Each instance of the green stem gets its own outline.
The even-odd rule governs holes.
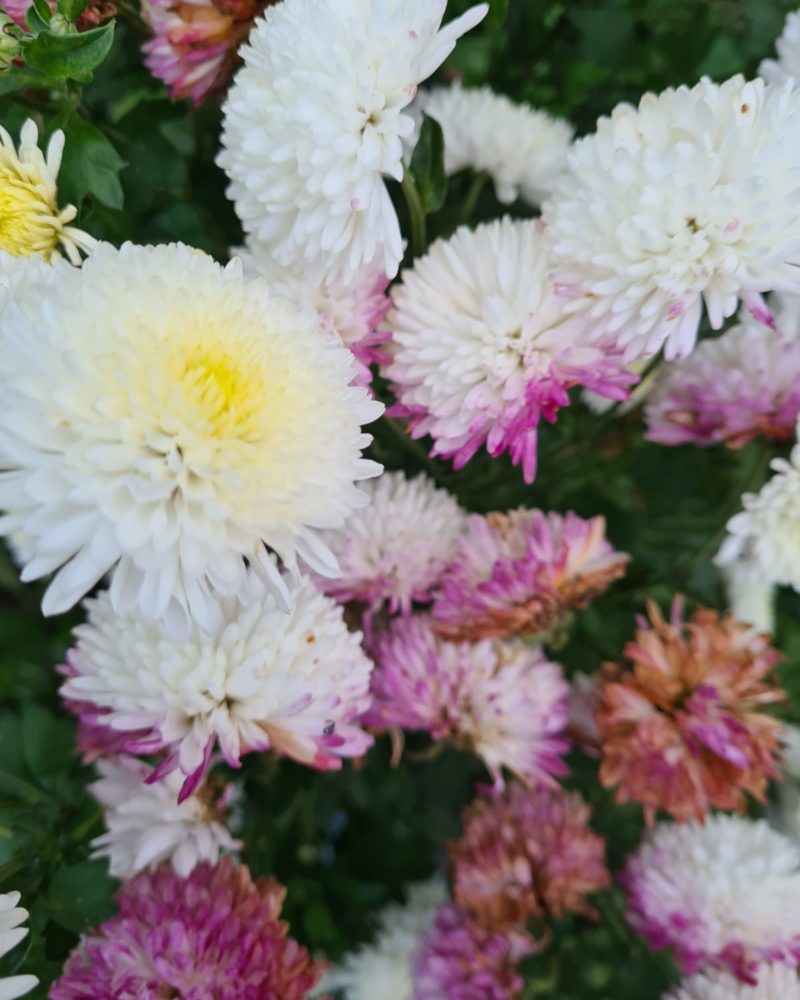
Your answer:
[[[443,476],[436,464],[430,457],[424,446],[414,439],[410,435],[395,418],[384,416],[381,422],[408,453],[412,455],[436,482],[441,486],[446,486],[449,477]]]
[[[405,168],[402,182],[402,188],[408,209],[411,226],[411,243],[413,256],[418,257],[424,254],[427,248],[427,229],[425,213],[417,187],[409,169]]]
[[[477,206],[478,201],[489,178],[487,173],[482,171],[475,175],[466,196],[462,211],[462,223],[468,222],[471,218]]]

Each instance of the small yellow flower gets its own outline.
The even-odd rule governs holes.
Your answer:
[[[38,147],[38,130],[34,121],[28,119],[22,127],[18,151],[8,132],[0,126],[0,249],[16,256],[41,255],[48,261],[61,257],[62,250],[73,264],[80,264],[80,251],[89,252],[95,244],[95,240],[83,231],[69,225],[78,212],[71,204],[60,210],[57,201],[57,180],[65,139],[62,130],[54,132],[48,144],[46,157]]]

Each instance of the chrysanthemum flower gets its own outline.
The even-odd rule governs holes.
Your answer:
[[[624,651],[629,663],[604,665],[605,676],[597,718],[602,744],[601,782],[607,787],[616,787],[617,802],[641,802],[649,823],[660,808],[678,820],[702,819],[711,808],[744,810],[748,793],[763,801],[769,778],[777,777],[776,761],[782,725],[763,709],[786,698],[768,674],[782,658],[765,637],[744,623],[705,608],[698,609],[689,622],[682,622],[680,604],[676,601],[671,622],[665,622],[655,604],[648,604],[650,623],[644,622]]]
[[[760,315],[766,315],[761,293],[773,290],[797,292],[800,288],[800,212],[796,211],[794,194],[800,181],[800,91],[737,76],[720,85],[703,78],[697,85],[644,95],[637,109],[624,103],[598,122],[597,132],[575,143],[569,157],[570,169],[543,210],[543,219],[553,246],[553,279],[558,285],[566,307],[585,318],[597,340],[624,346],[627,360],[656,353],[664,345],[667,359],[683,356],[693,348],[704,302],[711,326],[717,330],[742,302]]]
[[[567,793],[561,789],[529,788],[513,782],[501,797],[484,798],[477,801],[464,812],[464,834],[448,846],[452,863],[455,902],[471,912],[479,924],[490,929],[501,929],[547,917],[559,918],[570,912],[592,917],[594,910],[584,897],[608,886],[610,881],[604,858],[604,840],[588,827],[590,810],[577,793]]]
[[[513,928],[504,932],[489,931],[479,925],[465,909],[447,903],[438,910],[432,926],[425,935],[421,946],[414,957],[414,990],[408,997],[412,1000],[516,1000],[525,983],[515,969],[518,962],[535,950],[535,942],[523,928]]]
[[[436,630],[444,637],[455,640],[542,633],[559,621],[569,609],[586,607],[615,580],[623,576],[629,557],[615,550],[605,537],[605,518],[582,519],[573,513],[562,514],[521,509],[503,513],[469,516],[455,556],[445,572],[433,608]]]
[[[759,67],[759,75],[764,78],[767,82],[781,84],[791,77],[795,83],[800,82],[800,10],[787,14],[783,30],[775,44],[777,59],[764,59]]]
[[[385,369],[398,401],[393,412],[408,417],[412,437],[433,437],[432,454],[452,458],[455,469],[461,469],[484,444],[492,457],[508,452],[515,464],[521,464],[526,482],[534,480],[537,460],[537,428],[542,418],[553,423],[559,409],[569,404],[568,389],[579,384],[614,399],[624,399],[635,376],[621,366],[621,356],[590,344],[588,329],[579,319],[569,317],[546,275],[551,263],[537,222],[503,219],[471,229],[461,227],[450,239],[436,241],[392,289],[394,308],[387,320],[393,332],[392,361]]]
[[[440,878],[406,887],[406,905],[390,904],[378,915],[378,926],[374,942],[364,946],[346,956],[341,966],[324,976],[317,993],[323,993],[327,990],[342,990],[345,1000],[410,1000],[413,996],[412,959],[446,897],[446,886]]]
[[[222,96],[237,64],[237,49],[250,33],[256,18],[273,0],[142,0],[142,16],[152,29],[154,37],[143,45],[146,64],[154,76],[166,84],[173,99],[190,98],[197,107],[207,98]]]
[[[447,0],[393,0],[377,5],[367,0],[344,4],[339,0],[285,0],[260,19],[241,51],[245,66],[236,76],[224,108],[223,149],[217,160],[231,180],[228,191],[246,231],[266,246],[283,267],[311,267],[314,276],[351,272],[374,262],[390,279],[396,274],[403,252],[399,223],[383,177],[403,178],[402,139],[413,131],[413,119],[403,111],[415,97],[418,84],[432,74],[451,52],[458,38],[484,18],[489,6],[481,3],[440,30]]]
[[[645,411],[648,439],[667,445],[694,444],[711,445],[723,442],[732,448],[742,447],[759,436],[780,441],[793,440],[800,409],[800,340],[795,329],[790,335],[780,336],[757,320],[746,320],[716,339],[703,341],[687,359],[663,367],[662,373],[648,399]]]
[[[0,506],[8,512],[0,524],[3,535],[22,530],[31,536],[34,554],[21,575],[26,582],[58,570],[42,601],[45,615],[66,611],[112,569],[111,598],[115,612],[165,620],[172,634],[187,634],[192,620],[210,632],[220,624],[219,598],[245,593],[249,575],[260,575],[286,605],[288,590],[265,546],[273,548],[292,571],[298,556],[324,576],[338,571],[332,556],[316,535],[317,529],[335,528],[368,499],[353,482],[379,473],[381,467],[360,457],[369,439],[360,428],[382,412],[363,388],[349,386],[355,373],[350,352],[325,339],[314,317],[270,296],[262,282],[245,283],[237,261],[223,269],[207,255],[184,246],[138,247],[126,243],[120,251],[102,244],[81,269],[62,268],[33,313],[7,304],[0,327],[7,345],[0,357],[0,466],[8,470],[0,482]]]
[[[303,1000],[319,978],[319,971],[305,949],[288,936],[288,924],[278,919],[286,891],[273,878],[252,880],[247,869],[226,859],[215,867],[202,862],[186,879],[179,878],[168,864],[125,883],[116,897],[120,912],[84,937],[70,956],[61,975],[51,988],[50,1000],[98,1000],[102,997],[214,997],[219,1000]]]
[[[553,117],[526,104],[516,103],[487,86],[468,90],[456,83],[448,87],[438,87],[420,94],[415,105],[441,125],[444,138],[444,165],[448,175],[467,168],[487,173],[493,179],[498,200],[506,204],[512,203],[520,196],[530,204],[538,205],[550,194],[559,175],[566,170],[568,153],[574,130],[567,121]]]
[[[800,848],[762,821],[753,821],[735,816],[714,815],[701,824],[658,824],[626,863],[623,879],[629,902],[628,922],[655,949],[670,947],[682,969],[688,974],[711,965],[728,969],[744,982],[755,982],[757,965],[769,961],[797,964],[800,959]]]
[[[110,874],[125,880],[146,869],[151,870],[167,860],[179,876],[186,877],[202,861],[213,864],[218,861],[221,851],[236,851],[242,844],[231,836],[224,824],[224,808],[232,793],[232,786],[215,790],[206,786],[180,804],[176,803],[181,784],[179,773],[173,772],[160,783],[144,783],[151,769],[143,762],[127,755],[97,762],[100,779],[90,784],[88,790],[103,808],[107,832],[91,841],[95,857],[108,857]]]
[[[677,987],[665,996],[663,1000],[800,1000],[800,980],[795,969],[787,965],[767,964],[759,967],[757,971],[757,983],[752,985],[743,983],[725,970],[711,970],[687,978]]]
[[[375,266],[362,268],[347,278],[313,281],[297,270],[288,271],[277,265],[267,249],[251,240],[243,247],[231,252],[242,259],[246,276],[265,277],[273,293],[302,307],[311,305],[316,309],[323,331],[347,345],[356,360],[357,384],[368,386],[372,380],[371,365],[379,365],[388,360],[385,345],[390,335],[384,321],[392,303],[386,293],[388,278]]]
[[[320,581],[321,588],[341,603],[360,602],[374,612],[386,604],[391,612],[410,613],[412,602],[428,603],[445,566],[454,553],[458,537],[464,526],[465,515],[454,498],[422,474],[410,479],[399,473],[386,473],[365,486],[371,500],[370,505],[352,517],[345,527],[322,537],[335,556],[340,569],[340,577]]]
[[[127,752],[151,754],[160,749],[168,754],[154,775],[158,777],[177,767],[185,777],[180,798],[192,794],[207,769],[216,743],[229,764],[236,768],[243,753],[273,749],[309,766],[324,770],[341,768],[341,757],[362,756],[372,740],[354,721],[369,707],[368,687],[372,665],[360,647],[361,634],[348,632],[339,607],[304,580],[293,588],[291,614],[283,613],[272,596],[264,592],[252,594],[246,604],[231,598],[221,603],[222,625],[210,635],[196,627],[185,641],[171,639],[157,625],[135,616],[115,614],[107,592],[87,602],[88,624],[76,628],[77,643],[68,655],[69,678],[61,689],[65,697],[95,704],[107,712],[97,720],[119,731],[130,731]]]
[[[774,617],[775,587],[765,579],[752,560],[741,558],[723,567],[723,575],[725,580],[731,614],[739,621],[752,625],[761,632],[771,634],[774,630]]]
[[[89,252],[95,245],[94,239],[83,231],[71,225],[77,214],[76,208],[70,204],[60,210],[57,198],[57,179],[65,142],[64,131],[56,130],[50,138],[45,156],[39,148],[37,125],[29,118],[21,129],[18,148],[5,128],[0,127],[0,218],[4,219],[0,232],[0,250],[16,256],[40,255],[47,261],[59,258],[62,250],[73,264],[80,264],[80,251]]]
[[[745,493],[742,497],[743,510],[728,521],[727,528],[728,533],[715,560],[723,569],[743,559],[747,560],[764,583],[789,586],[800,592],[800,445],[795,445],[788,460],[780,458],[771,461],[771,468],[775,473],[757,493]]]
[[[376,643],[376,666],[372,680],[373,704],[364,719],[369,725],[428,731],[435,740],[444,740],[480,755],[498,786],[502,785],[502,770],[505,766],[526,781],[554,784],[553,777],[567,773],[562,758],[569,746],[562,733],[566,726],[568,688],[558,665],[547,661],[541,650],[518,641],[499,643],[485,640],[474,643],[450,643],[437,639],[428,616],[420,615],[396,620]]]
[[[28,917],[28,911],[18,906],[21,897],[19,892],[0,894],[0,958],[12,949],[28,935],[28,928],[20,926]],[[13,1000],[30,992],[39,982],[38,978],[32,975],[15,975],[8,977],[0,977],[0,999],[5,1000]]]

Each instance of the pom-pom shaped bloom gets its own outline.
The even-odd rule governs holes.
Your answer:
[[[287,935],[289,925],[278,919],[286,891],[272,879],[252,880],[247,869],[225,859],[215,867],[202,863],[184,880],[166,864],[153,873],[145,873],[124,884],[117,896],[119,913],[82,939],[48,994],[52,1000],[98,1000],[102,997],[212,997],[224,1000],[303,1000],[319,978],[319,971],[304,948]]]
[[[794,193],[800,181],[800,91],[738,76],[718,85],[705,78],[695,85],[643,96],[637,109],[625,103],[597,122],[597,132],[575,143],[569,156],[570,170],[559,183],[556,194],[544,205],[543,218],[553,246],[553,275],[566,305],[587,320],[596,338],[625,348],[626,360],[655,353],[664,345],[667,358],[684,356],[694,345],[704,303],[713,329],[735,312],[740,300],[760,315],[766,315],[761,292],[800,290],[800,213],[794,209]]]
[[[441,879],[433,879],[428,882],[411,885],[406,889],[406,905],[390,904],[379,915],[376,935],[373,942],[346,956],[340,967],[325,975],[317,993],[323,993],[327,990],[342,990],[346,1000],[409,1000],[413,996],[412,959],[440,907],[446,900],[446,887]]]
[[[676,601],[671,622],[665,621],[654,603],[649,605],[650,623],[644,622],[625,649],[628,664],[604,664],[604,680],[597,720],[602,742],[601,782],[607,787],[617,787],[617,802],[641,802],[649,823],[660,808],[679,820],[702,819],[711,808],[744,810],[748,793],[763,801],[769,777],[777,777],[776,761],[782,725],[763,711],[766,706],[784,700],[784,694],[767,675],[781,658],[768,639],[746,624],[701,607],[688,622],[682,622],[680,603]]]
[[[371,499],[370,505],[352,517],[343,529],[325,535],[324,540],[334,554],[340,568],[340,577],[320,581],[323,590],[343,603],[353,601],[366,604],[372,612],[385,605],[393,612],[409,613],[413,602],[428,603],[446,564],[454,553],[458,537],[464,526],[465,515],[454,498],[423,475],[408,480],[402,473],[386,473],[366,486]]]
[[[638,851],[629,858],[622,878],[629,901],[628,921],[653,949],[670,947],[683,970],[690,974],[707,965],[726,967],[745,982],[755,982],[757,965],[772,960],[796,965],[800,959],[800,849],[764,821],[753,821],[735,816],[714,815],[703,822],[680,825],[661,823],[648,833]]]
[[[666,995],[662,1000],[800,1000],[800,980],[795,969],[786,965],[772,964],[764,964],[757,971],[757,982],[753,984],[743,983],[730,973],[724,970],[710,970],[687,978],[677,987]]]
[[[464,89],[458,82],[448,87],[438,87],[420,94],[416,107],[440,123],[444,138],[444,164],[447,175],[466,169],[487,173],[493,179],[498,200],[509,205],[519,196],[536,206],[552,192],[555,182],[567,165],[567,156],[574,130],[568,122],[532,108],[526,104],[519,104],[485,86],[477,89]]]
[[[502,796],[480,799],[465,811],[463,836],[449,845],[453,874],[455,902],[470,911],[478,923],[490,929],[501,929],[545,917],[559,918],[569,912],[592,916],[595,912],[584,897],[608,886],[610,880],[604,857],[604,840],[588,827],[590,810],[578,794],[556,789],[538,788],[530,789],[513,782]]]
[[[444,638],[475,640],[479,638],[541,633],[559,621],[569,609],[586,607],[614,581],[624,575],[629,556],[615,550],[605,537],[605,518],[582,519],[576,515],[520,509],[503,514],[495,512],[486,516],[470,515],[455,556],[444,575],[433,608],[436,629]]]
[[[800,81],[800,10],[787,14],[783,30],[775,44],[777,59],[764,59],[759,67],[759,75],[769,83],[781,84],[791,77],[795,83]]]
[[[800,445],[795,445],[788,460],[780,458],[771,461],[771,469],[775,472],[758,493],[745,493],[742,497],[743,510],[728,521],[727,535],[716,558],[717,563],[726,569],[744,559],[764,583],[790,586],[800,593]]]
[[[142,16],[152,29],[154,37],[143,45],[146,64],[154,76],[166,84],[173,99],[190,98],[197,107],[207,98],[223,95],[236,65],[238,47],[248,36],[257,16],[274,0],[142,0]]]
[[[46,615],[68,610],[112,568],[111,600],[117,614],[136,613],[150,619],[165,619],[172,634],[187,634],[191,619],[212,631],[221,621],[217,598],[245,592],[249,573],[262,576],[286,605],[289,593],[265,547],[269,544],[292,569],[298,555],[322,575],[336,573],[336,564],[315,530],[338,527],[354,509],[368,502],[353,481],[376,474],[380,467],[360,456],[369,439],[360,427],[382,411],[363,389],[351,386],[354,370],[350,353],[325,339],[314,317],[270,297],[262,282],[245,284],[237,261],[223,269],[205,254],[183,246],[141,247],[126,244],[120,251],[103,244],[80,269],[62,268],[33,313],[7,303],[0,328],[5,347],[0,358],[0,466],[8,470],[0,482],[1,531],[28,533],[34,553],[21,574],[27,582],[59,569],[42,602]]]
[[[455,468],[461,469],[484,444],[492,457],[507,451],[515,464],[521,464],[527,483],[535,477],[537,457],[537,429],[541,418],[553,422],[559,409],[569,404],[568,390],[577,383],[613,399],[624,399],[635,376],[621,366],[620,356],[591,344],[583,321],[569,317],[546,275],[551,263],[537,223],[506,218],[471,229],[461,227],[450,239],[436,241],[395,286],[389,324],[393,332],[392,361],[385,370],[398,400],[394,413],[408,417],[412,437],[432,436],[432,454],[452,458]]]
[[[569,745],[562,735],[567,721],[567,686],[559,666],[546,660],[541,650],[516,640],[498,644],[488,640],[471,643],[448,643],[437,638],[426,615],[396,620],[376,643],[376,669],[372,681],[373,705],[365,719],[370,725],[428,731],[436,740],[445,740],[481,756],[498,785],[502,785],[502,767],[508,768],[524,780],[554,784],[553,777],[567,773],[562,757]]]
[[[283,0],[258,22],[241,52],[245,65],[236,77],[224,108],[223,149],[217,161],[231,179],[228,191],[246,231],[266,246],[280,264],[288,268],[310,266],[314,274],[348,272],[376,262],[390,279],[396,275],[403,251],[399,223],[383,177],[403,178],[403,139],[413,131],[413,119],[404,111],[416,94],[417,85],[433,73],[453,49],[457,39],[484,18],[489,6],[481,3],[440,30],[447,0],[393,0],[377,5],[370,0],[344,4],[339,0]]]
[[[355,357],[358,384],[368,386],[373,378],[370,366],[384,363],[388,357],[385,347],[390,333],[383,323],[392,303],[386,292],[388,281],[384,273],[374,266],[361,268],[346,278],[330,278],[321,282],[303,276],[298,270],[288,271],[278,266],[266,248],[251,240],[245,246],[232,252],[242,260],[247,276],[266,278],[273,293],[288,299],[301,307],[311,305],[316,309],[321,327],[330,336],[345,344]]]
[[[94,857],[108,857],[110,873],[120,879],[130,878],[145,869],[153,869],[168,860],[177,874],[185,878],[201,861],[216,863],[222,850],[236,851],[242,844],[231,836],[224,824],[224,807],[233,791],[232,787],[216,790],[208,785],[178,805],[175,801],[180,791],[181,779],[175,771],[158,783],[144,783],[151,769],[143,762],[131,757],[121,757],[99,761],[97,767],[101,777],[89,786],[89,791],[103,808],[107,832],[93,840]]]
[[[138,617],[115,614],[107,593],[87,602],[88,624],[76,628],[77,643],[68,655],[68,671],[73,674],[62,687],[63,695],[107,710],[98,720],[120,731],[131,731],[126,750],[133,753],[168,752],[156,777],[178,766],[185,777],[181,798],[194,791],[208,767],[216,743],[231,766],[237,766],[243,753],[273,749],[318,770],[340,768],[341,758],[362,755],[372,740],[354,721],[367,709],[371,663],[360,648],[361,633],[349,633],[340,608],[305,580],[292,589],[293,610],[287,615],[267,592],[253,594],[245,605],[233,598],[221,603],[223,623],[211,636],[196,628],[185,641],[173,640],[156,625]]]
[[[28,911],[18,906],[21,897],[19,892],[0,894],[0,958],[13,949],[28,934],[28,928],[20,926],[28,917]],[[15,975],[8,977],[0,976],[0,999],[5,1000],[13,1000],[30,992],[39,982],[38,978],[32,975]]]
[[[94,239],[81,230],[71,225],[77,214],[76,208],[70,204],[60,210],[57,198],[57,179],[65,142],[64,132],[58,129],[51,135],[45,155],[38,146],[38,126],[29,118],[22,127],[18,147],[6,130],[0,126],[0,218],[4,219],[0,232],[0,250],[16,256],[40,255],[47,261],[59,258],[62,250],[73,264],[80,264],[80,251],[89,252],[95,245]]]
[[[750,318],[718,338],[701,342],[690,357],[663,368],[663,374],[648,397],[645,413],[648,439],[667,445],[693,444],[711,445],[723,442],[733,448],[742,447],[758,436],[782,441],[793,440],[800,409],[800,337],[780,336],[762,324]]]
[[[525,983],[514,967],[520,960],[534,951],[535,943],[528,933],[521,928],[513,928],[504,932],[494,932],[481,927],[466,910],[451,904],[441,906],[414,959],[414,989],[410,1000],[517,1000]]]

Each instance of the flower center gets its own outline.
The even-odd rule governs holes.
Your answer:
[[[255,431],[255,415],[264,398],[264,386],[259,378],[228,351],[211,347],[198,349],[185,357],[179,379],[185,400],[204,424],[207,433],[216,438],[233,437],[247,440]]]
[[[57,210],[43,197],[42,192],[19,176],[17,172],[0,168],[0,249],[16,256],[24,256],[41,253],[48,258],[57,245],[58,233],[53,217]]]

